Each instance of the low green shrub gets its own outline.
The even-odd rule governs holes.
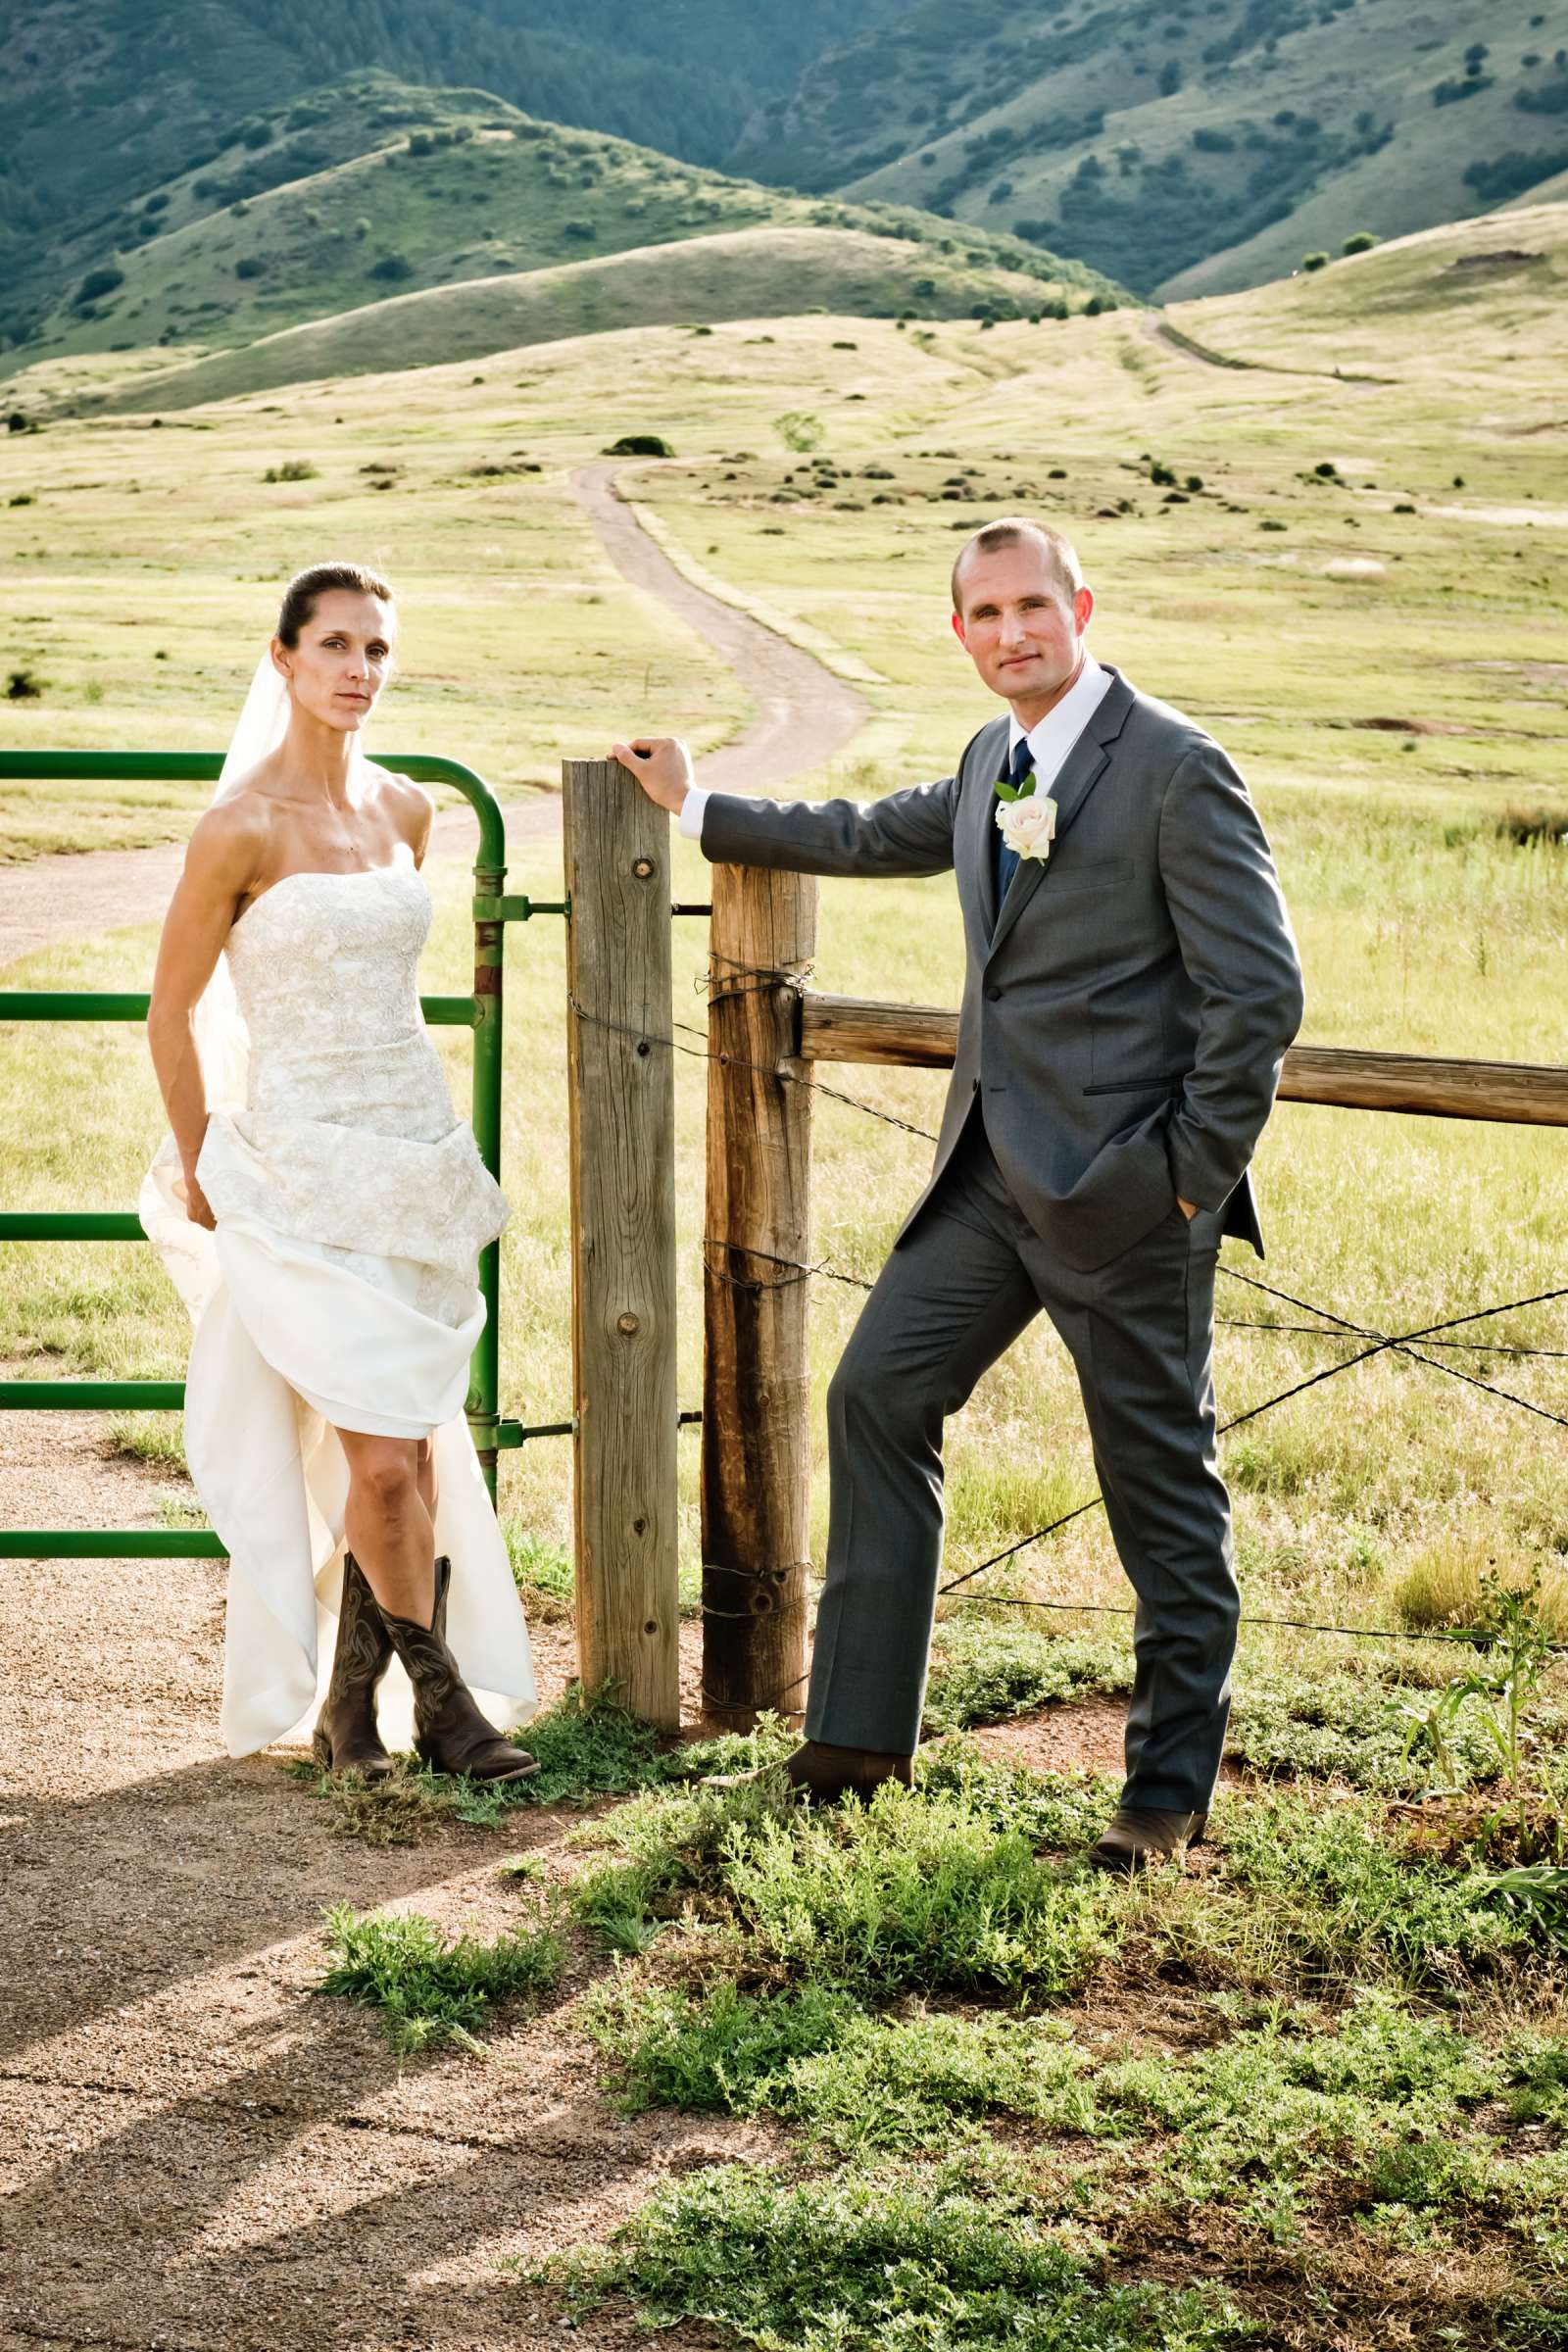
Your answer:
[[[1224,1803],[1210,1827],[1223,1847],[1227,1880],[1250,1898],[1244,1910],[1210,1898],[1188,1903],[1172,1935],[1257,1983],[1290,1975],[1299,1982],[1330,1984],[1388,1981],[1408,1984],[1451,1984],[1456,1976],[1482,1974],[1511,1955],[1523,1961],[1541,1938],[1530,1921],[1490,1904],[1485,1875],[1413,1860],[1387,1833],[1382,1806],[1373,1798],[1278,1790]]]
[[[579,1909],[612,1949],[642,1950],[663,1917],[673,1917],[699,1896],[705,1917],[727,1925],[741,1939],[753,1969],[880,1999],[908,1986],[930,1991],[989,1988],[1037,1997],[1055,1997],[1082,1984],[1108,1944],[1121,1891],[1084,1872],[1037,1862],[1034,1833],[1054,1802],[1042,1785],[1035,1809],[1018,1802],[1015,1822],[1005,1820],[1012,1776],[978,1774],[979,1802],[970,1795],[960,1763],[950,1759],[945,1780],[926,1775],[918,1791],[886,1786],[866,1807],[850,1800],[836,1813],[795,1803],[783,1788],[703,1791],[692,1800],[642,1800],[595,1828],[630,1857],[588,1873],[579,1887]]]
[[[514,1736],[540,1765],[540,1772],[523,1781],[494,1784],[442,1775],[411,1761],[383,1783],[368,1786],[356,1775],[323,1775],[314,1763],[300,1759],[288,1770],[333,1805],[333,1831],[377,1844],[416,1842],[446,1816],[478,1827],[497,1827],[517,1810],[566,1802],[585,1806],[605,1796],[696,1780],[707,1774],[748,1772],[788,1752],[794,1740],[778,1719],[764,1715],[750,1736],[728,1735],[672,1747],[663,1745],[658,1732],[613,1702],[607,1689],[594,1695],[573,1683],[556,1706]]]
[[[893,2018],[867,2016],[848,1995],[814,1986],[759,1997],[723,1981],[701,1995],[622,1978],[586,2012],[587,2029],[617,2069],[631,2110],[657,2105],[749,2116],[765,2110],[803,2127],[817,2145],[851,2156],[876,2151],[914,2156],[996,2114],[1026,2118],[1054,2130],[1087,2132],[1096,2127],[1096,2109],[1085,2057],[1073,2047],[1069,2028],[1053,2019],[931,2014]]]
[[[1433,1696],[1409,1686],[1348,1673],[1312,1675],[1276,1671],[1249,1673],[1239,1680],[1227,1740],[1228,1752],[1261,1775],[1295,1775],[1341,1779],[1359,1788],[1395,1795],[1419,1794],[1437,1776],[1448,1787],[1467,1787],[1495,1775],[1498,1763],[1479,1703],[1465,1702],[1441,1734],[1441,1756],[1434,1744]]]
[[[357,1914],[347,1906],[336,1906],[328,1916],[329,1964],[318,1989],[379,2009],[393,2050],[405,2055],[447,2039],[472,2045],[475,2030],[498,2002],[553,1990],[567,1960],[564,1942],[549,1920],[532,1929],[508,1933],[487,1943],[465,1935],[449,1940],[430,1919],[418,1914]]]
[[[1012,1619],[998,1620],[967,1611],[943,1622],[938,1628],[925,1704],[926,1730],[942,1734],[1010,1719],[1048,1703],[1099,1692],[1124,1692],[1132,1686],[1132,1659],[1127,1645],[1094,1637],[1053,1635]]]
[[[662,2106],[688,2112],[750,2114],[770,2103],[761,2088],[788,2074],[793,2066],[840,2043],[860,2014],[849,1995],[811,1985],[759,1997],[722,1979],[702,1996],[671,1985],[649,1984],[620,1974],[588,2001],[582,2020],[593,2039],[613,2065],[624,2105],[631,2113]]]
[[[698,1779],[707,1774],[748,1772],[788,1752],[795,1742],[778,1717],[764,1715],[752,1735],[725,1735],[673,1747],[664,1745],[657,1730],[619,1707],[607,1689],[594,1694],[573,1683],[554,1708],[534,1720],[518,1738],[540,1764],[540,1773],[526,1781],[506,1786],[508,1806],[541,1806],[566,1800],[585,1805],[598,1797]]]
[[[664,2328],[689,2319],[729,2329],[743,2342],[794,2352],[1217,2352],[1251,2333],[1229,2305],[1205,2294],[1150,2287],[1102,2287],[1079,2252],[1037,2228],[1014,2195],[983,2193],[956,2167],[843,2175],[794,2185],[765,2168],[729,2164],[669,2184],[615,2233],[609,2250],[560,2256],[521,2275],[564,2289],[573,2319],[587,2316],[617,2295],[633,2300],[645,2325]]]
[[[1484,2181],[1492,2151],[1487,2137],[1462,2145],[1469,2111],[1499,2087],[1503,2067],[1452,2025],[1416,2015],[1391,1994],[1363,1995],[1335,2031],[1313,2031],[1286,2014],[1256,2033],[1241,2034],[1176,2067],[1166,2058],[1135,2058],[1102,2070],[1093,2084],[1095,2097],[1122,2128],[1152,2128],[1165,2136],[1156,2144],[1157,2195],[1166,2203],[1250,2202],[1283,2183],[1298,2186],[1332,2174],[1342,2184],[1370,2180],[1429,2144],[1448,2148],[1472,2184]],[[1385,2187],[1370,2191],[1369,2201],[1395,2201]]]

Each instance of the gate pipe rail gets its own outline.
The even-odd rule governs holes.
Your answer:
[[[473,871],[474,976],[472,994],[420,997],[427,1024],[469,1028],[473,1034],[471,1122],[481,1161],[500,1180],[505,925],[546,913],[569,916],[569,904],[506,895],[506,828],[500,807],[485,780],[462,762],[424,754],[380,754],[379,763],[422,785],[455,787],[470,803],[478,822],[479,848]],[[222,771],[223,755],[207,753],[47,751],[0,751],[0,781],[215,783]],[[532,1427],[503,1418],[499,1409],[499,1241],[480,1252],[476,1278],[486,1305],[485,1325],[471,1359],[466,1414],[490,1496],[495,1500],[497,1452],[533,1437],[558,1434],[559,1423]],[[211,1528],[0,1530],[0,1557],[223,1557],[224,1548]],[[184,1404],[182,1380],[0,1380],[0,1409],[172,1410]],[[0,991],[0,1021],[144,1021],[149,1004],[144,991]],[[69,1210],[0,1213],[0,1242],[145,1240],[141,1222],[133,1212]]]

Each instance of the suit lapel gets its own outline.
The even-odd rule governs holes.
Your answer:
[[[1015,924],[1024,906],[1048,876],[1060,844],[1106,766],[1136,696],[1119,671],[1109,669],[1112,683],[1063,762],[1051,791],[1057,807],[1055,833],[1048,859],[1024,858],[1016,871],[990,937],[989,951],[993,956]]]

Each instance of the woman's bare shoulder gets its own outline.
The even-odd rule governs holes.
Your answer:
[[[416,859],[422,857],[436,810],[433,797],[423,786],[367,760],[367,771],[372,787],[391,815],[400,835],[414,850]]]
[[[241,888],[248,881],[270,844],[273,822],[273,806],[267,794],[242,788],[215,803],[202,814],[192,832],[186,854],[186,872],[198,878],[226,882],[237,873],[241,878]]]

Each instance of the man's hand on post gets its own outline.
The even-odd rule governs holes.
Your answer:
[[[635,775],[648,797],[677,818],[694,780],[691,760],[683,742],[674,738],[639,738],[630,743],[615,743],[612,756]]]

